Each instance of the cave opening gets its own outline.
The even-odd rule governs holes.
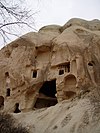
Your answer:
[[[35,78],[37,77],[37,70],[34,70],[33,73],[32,77]]]
[[[0,107],[1,109],[4,105],[4,97],[2,96],[0,96]]]
[[[20,113],[21,112],[19,108],[19,103],[16,103],[15,105],[15,109],[14,113]]]
[[[60,75],[64,74],[64,70],[62,69],[63,70],[59,70],[59,75]]]
[[[37,108],[43,108],[53,106],[57,104],[57,99],[55,95],[57,93],[56,90],[56,78],[55,80],[49,81],[44,82],[43,86],[41,87],[39,91],[39,95],[36,102],[34,107]]]
[[[93,66],[93,65],[90,61],[88,64],[89,66]]]
[[[93,66],[95,64],[94,61],[90,61],[89,63],[88,61],[88,66]]]
[[[5,77],[9,77],[9,72],[5,72]]]
[[[59,65],[58,64],[59,74],[60,75],[64,74],[64,72],[65,72],[69,73],[70,71],[70,62],[66,62],[68,63],[63,63]]]
[[[6,96],[9,97],[10,95],[10,88],[8,88],[7,91]]]

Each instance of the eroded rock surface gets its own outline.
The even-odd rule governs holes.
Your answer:
[[[0,50],[0,106],[0,110],[10,112],[21,113],[33,110],[34,108],[38,109],[46,107],[46,108],[52,106],[65,100],[70,100],[76,98],[76,97],[81,98],[81,96],[87,92],[91,92],[95,89],[92,88],[99,88],[100,84],[100,21],[98,20],[87,21],[85,20],[75,18],[70,20],[63,26],[56,25],[52,25],[46,26],[42,28],[37,32],[33,32],[26,34],[9,44],[5,47]],[[61,125],[63,128],[73,118],[69,111],[68,115],[62,120]],[[84,118],[88,119],[89,111],[85,110],[84,115],[83,122],[80,126],[82,127],[86,124],[88,120],[85,122]],[[74,123],[71,131],[68,130],[69,133],[73,132],[76,126]],[[82,129],[77,129],[77,133],[82,132],[84,128]],[[58,125],[54,125],[52,128],[56,129]],[[100,90],[97,89],[99,95]],[[56,106],[53,108],[56,109]]]
[[[18,123],[22,123],[23,127],[24,125],[30,133],[51,133],[99,133],[100,131],[100,101],[99,96],[96,89],[93,90],[96,90],[88,93],[87,91],[80,99],[78,99],[76,98],[70,101],[71,100],[66,100],[59,103],[54,106],[47,108],[45,108],[28,112],[27,113],[13,114],[14,118],[16,119]]]

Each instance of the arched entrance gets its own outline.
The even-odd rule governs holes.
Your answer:
[[[34,107],[37,108],[41,108],[53,106],[56,104],[57,104],[57,99],[55,95],[56,93],[56,80],[51,80],[53,81],[48,81],[44,82],[43,86],[41,87],[39,91],[39,95],[36,102]]]
[[[68,99],[72,97],[76,94],[76,82],[77,84],[76,77],[73,75],[72,74],[68,75],[66,78],[65,76],[64,83],[64,88],[63,92],[64,90],[64,95],[65,99]]]
[[[19,103],[16,103],[15,105],[15,109],[14,113],[20,113],[21,112],[19,108]]]

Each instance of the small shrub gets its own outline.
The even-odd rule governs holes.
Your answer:
[[[15,123],[13,117],[9,114],[4,113],[0,113],[0,133],[28,133],[27,129],[26,128],[21,126],[22,125],[18,125],[17,127],[13,124]]]

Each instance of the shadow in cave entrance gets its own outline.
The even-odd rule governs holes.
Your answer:
[[[15,105],[15,109],[14,113],[20,113],[21,112],[19,108],[19,103],[16,103]]]
[[[46,81],[40,89],[39,91],[39,95],[36,102],[34,107],[39,109],[42,108],[53,106],[56,104],[57,104],[57,99],[55,95],[56,93],[56,79],[51,81]]]

